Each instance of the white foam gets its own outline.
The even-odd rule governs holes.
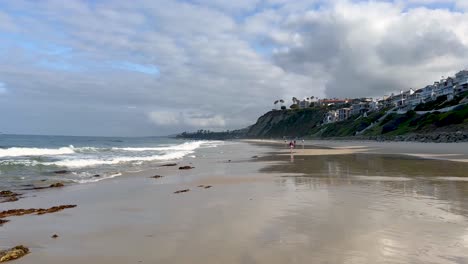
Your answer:
[[[68,147],[63,147],[55,149],[43,148],[29,148],[15,147],[4,149],[0,149],[0,157],[9,157],[32,156],[47,156],[58,155],[73,154],[75,153],[73,145]]]
[[[215,147],[221,143],[221,141],[193,141],[191,142],[186,142],[182,144],[170,146],[160,147],[136,147],[112,148],[113,150],[134,151],[136,152],[141,151],[189,151],[194,150],[201,147]]]
[[[111,165],[120,163],[131,162],[139,162],[161,160],[170,160],[179,159],[189,154],[193,153],[193,151],[181,151],[177,152],[160,155],[147,156],[137,157],[118,157],[106,159],[68,159],[52,162],[44,162],[40,164],[47,165],[52,165],[71,168],[75,168],[90,167],[100,165]]]
[[[116,174],[107,175],[109,176],[95,177],[87,179],[72,179],[70,180],[76,183],[82,183],[80,184],[87,183],[92,183],[97,182],[108,179],[114,178],[123,175],[120,173],[114,173]]]
[[[0,160],[0,166],[4,165],[8,166],[9,165],[15,165],[30,166],[34,166],[38,165],[38,162],[34,160]]]

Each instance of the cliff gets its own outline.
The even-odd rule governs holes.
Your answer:
[[[307,136],[312,129],[320,125],[321,122],[325,113],[325,109],[315,108],[310,108],[306,109],[286,110],[276,110],[268,112],[259,118],[255,124],[250,127],[245,135],[248,138],[265,138],[267,137],[280,138],[284,136],[293,137],[302,137]]]
[[[177,137],[195,139],[228,139],[251,138],[270,138],[295,137],[319,139],[359,139],[380,140],[450,142],[468,141],[468,104],[460,104],[444,112],[437,110],[422,112],[409,111],[403,114],[399,114],[385,109],[371,113],[367,116],[355,115],[344,121],[327,124],[322,124],[323,116],[329,109],[316,107],[304,109],[276,110],[268,112],[260,117],[252,126],[239,130],[216,132],[201,130],[194,133],[182,133]]]

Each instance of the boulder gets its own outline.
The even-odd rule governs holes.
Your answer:
[[[13,248],[2,251],[0,251],[0,262],[5,262],[13,260],[20,258],[29,253],[29,249],[28,248],[23,246],[24,245],[14,246]]]
[[[178,168],[180,169],[178,170],[185,170],[192,169],[195,167],[189,166],[182,166]]]

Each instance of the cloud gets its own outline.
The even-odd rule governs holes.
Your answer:
[[[105,1],[64,1],[50,0],[45,2],[29,1],[5,1],[0,3],[0,79],[16,90],[7,97],[0,97],[0,111],[10,113],[4,130],[11,133],[29,133],[96,135],[162,135],[195,128],[230,129],[244,127],[254,122],[256,118],[273,107],[273,101],[281,98],[287,101],[292,97],[325,96],[377,96],[411,87],[418,87],[466,67],[468,38],[468,18],[462,9],[464,1],[411,3],[405,1],[281,0],[247,1],[156,1],[143,0],[136,3],[123,0]],[[65,118],[57,113],[67,113]]]
[[[464,0],[456,0],[455,5],[459,10],[466,10],[464,11],[468,10],[468,2]]]
[[[296,32],[301,40],[300,45],[287,45],[273,55],[275,60],[285,71],[292,71],[303,75],[322,71],[325,79],[325,92],[327,96],[349,97],[354,96],[377,96],[401,89],[419,88],[436,80],[442,75],[454,74],[456,70],[461,70],[467,66],[468,52],[468,39],[465,33],[468,26],[468,16],[463,13],[455,13],[445,9],[435,10],[422,7],[406,10],[401,6],[390,3],[378,2],[366,2],[354,3],[340,0],[328,9],[309,12],[295,18],[288,24],[283,25],[284,30]]]
[[[181,115],[179,114],[167,111],[155,111],[149,113],[149,119],[153,122],[158,125],[165,126],[170,126],[177,125],[181,124]]]
[[[150,121],[158,125],[165,126],[172,126],[177,125],[183,127],[192,129],[197,128],[212,128],[217,129],[225,127],[226,123],[225,119],[220,115],[208,114],[204,114],[196,112],[184,112],[177,113],[165,110],[163,111],[153,111],[148,114]]]

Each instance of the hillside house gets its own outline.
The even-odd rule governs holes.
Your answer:
[[[326,124],[333,123],[338,121],[338,112],[333,110],[334,111],[330,111],[326,113],[324,118],[323,123]]]
[[[338,121],[343,121],[347,119],[351,116],[351,113],[352,109],[350,108],[340,108],[342,109],[338,109]]]
[[[324,106],[329,106],[333,105],[338,106],[343,105],[348,103],[348,99],[322,99],[318,101],[319,105]]]
[[[468,70],[464,70],[459,72],[455,75],[455,80],[454,93],[457,94],[459,94],[468,91]]]

